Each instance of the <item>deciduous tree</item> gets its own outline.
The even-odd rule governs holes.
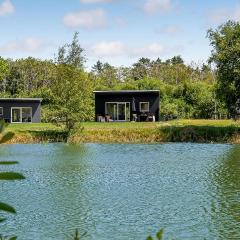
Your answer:
[[[230,113],[234,112],[234,106],[236,102],[240,97],[240,22],[229,21],[224,24],[220,26],[215,30],[211,29],[208,32],[208,36],[210,40],[211,44],[213,48],[212,53],[210,60],[215,63],[217,70],[218,97],[222,99],[226,104]]]

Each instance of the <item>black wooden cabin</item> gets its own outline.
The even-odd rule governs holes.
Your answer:
[[[94,91],[95,95],[95,111],[96,121],[159,121],[159,115],[160,95],[158,90],[122,90],[120,91]]]
[[[14,123],[40,123],[41,121],[41,103],[42,99],[38,98],[0,98],[0,120],[4,120],[5,122]]]

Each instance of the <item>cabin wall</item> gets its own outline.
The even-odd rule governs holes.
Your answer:
[[[0,107],[3,107],[3,118],[10,122],[11,120],[11,108],[14,107],[31,107],[32,109],[32,122],[35,123],[40,123],[41,121],[41,103],[38,101],[16,101],[8,100],[10,101],[3,100],[5,101],[0,101]]]
[[[130,112],[131,118],[133,113],[132,110],[132,106],[133,98],[135,99],[136,113],[140,115],[139,103],[142,102],[149,102],[149,112],[155,115],[156,121],[159,121],[159,109],[160,99],[159,94],[153,93],[116,93],[111,94],[109,93],[105,94],[101,93],[96,93],[95,96],[95,113],[96,119],[97,121],[97,116],[100,115],[104,116],[105,114],[105,103],[108,102],[129,102],[130,104]]]

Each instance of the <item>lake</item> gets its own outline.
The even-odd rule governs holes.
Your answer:
[[[150,234],[154,234],[163,227],[166,239],[172,238],[177,239],[240,239],[240,145],[210,144],[172,144],[87,144],[74,146],[62,144],[10,145],[0,146],[0,160],[19,160],[19,164],[15,166],[5,166],[0,169],[19,171],[27,177],[24,181],[0,183],[0,200],[7,202],[15,206],[18,212],[17,216],[8,215],[8,221],[0,225],[0,233],[7,234],[17,234],[19,240],[50,240],[73,239],[72,235],[77,227],[81,233],[88,232],[83,239],[95,239],[100,240],[111,239],[118,240],[145,239]]]

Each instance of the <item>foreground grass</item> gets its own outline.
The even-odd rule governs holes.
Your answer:
[[[75,135],[71,137],[71,141],[79,143],[81,142],[114,143],[143,143],[166,142],[199,142],[240,143],[240,122],[235,122],[231,120],[189,120],[186,119],[182,120],[177,120],[165,122],[148,123],[138,122],[121,122],[105,123],[87,122],[81,124],[81,129]],[[58,127],[55,125],[48,123],[41,123],[35,124],[11,124],[9,127],[9,131],[15,132],[15,137],[11,142],[16,143],[45,142],[50,142],[67,141],[67,134],[62,127]]]

